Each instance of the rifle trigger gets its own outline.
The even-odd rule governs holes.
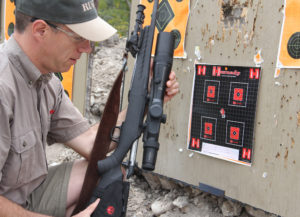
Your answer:
[[[114,133],[116,128],[120,130],[121,130],[121,126],[114,126],[111,131],[111,132],[110,136],[112,141],[118,143],[119,143],[119,135],[118,137],[114,137]]]

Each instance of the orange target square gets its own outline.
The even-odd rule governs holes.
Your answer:
[[[238,101],[243,101],[243,92],[244,92],[242,88],[234,88],[234,93],[233,100]]]
[[[206,122],[204,125],[205,126],[204,133],[207,135],[212,135],[213,130],[212,130],[213,128],[213,124],[211,123]]]
[[[215,98],[215,93],[216,87],[214,86],[208,86],[207,91],[207,97],[210,98]]]
[[[230,127],[230,138],[234,140],[239,140],[239,136],[240,130],[238,127]]]

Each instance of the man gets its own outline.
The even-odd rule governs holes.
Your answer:
[[[87,122],[73,105],[64,92],[60,82],[51,72],[60,72],[67,71],[80,57],[82,53],[87,53],[91,52],[90,41],[101,41],[113,35],[117,31],[99,17],[92,0],[16,0],[16,20],[15,33],[0,49],[0,180],[0,217],[33,216],[70,216],[76,205],[81,189],[88,161],[95,139],[97,127],[90,127]],[[60,165],[48,170],[45,153],[45,146],[55,142],[63,143],[73,149],[86,159]],[[164,101],[170,100],[178,91],[175,73],[171,72]],[[98,200],[76,216],[90,216],[98,204]],[[118,120],[119,125],[124,120],[125,112],[120,112]]]

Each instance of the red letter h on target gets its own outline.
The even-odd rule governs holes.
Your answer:
[[[198,138],[199,139],[193,138],[192,139],[191,147],[194,148],[196,147],[198,150],[200,147],[200,139]]]
[[[219,66],[217,67],[215,66],[213,67],[212,76],[220,76],[221,74],[221,67]]]
[[[251,158],[251,149],[249,149],[243,148],[242,153],[242,158],[245,159],[247,158],[249,161]]]
[[[249,78],[251,79],[255,79],[253,78],[258,79],[259,79],[260,70],[258,68],[254,70],[252,67],[250,70]]]
[[[197,71],[197,75],[201,75],[205,76],[206,74],[206,66],[204,66],[198,65]]]

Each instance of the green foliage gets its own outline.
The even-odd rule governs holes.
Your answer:
[[[128,3],[132,2],[128,0],[99,0],[98,12],[99,16],[105,20],[110,24],[117,29],[120,36],[127,36],[128,34],[129,19],[130,13],[130,9]]]

